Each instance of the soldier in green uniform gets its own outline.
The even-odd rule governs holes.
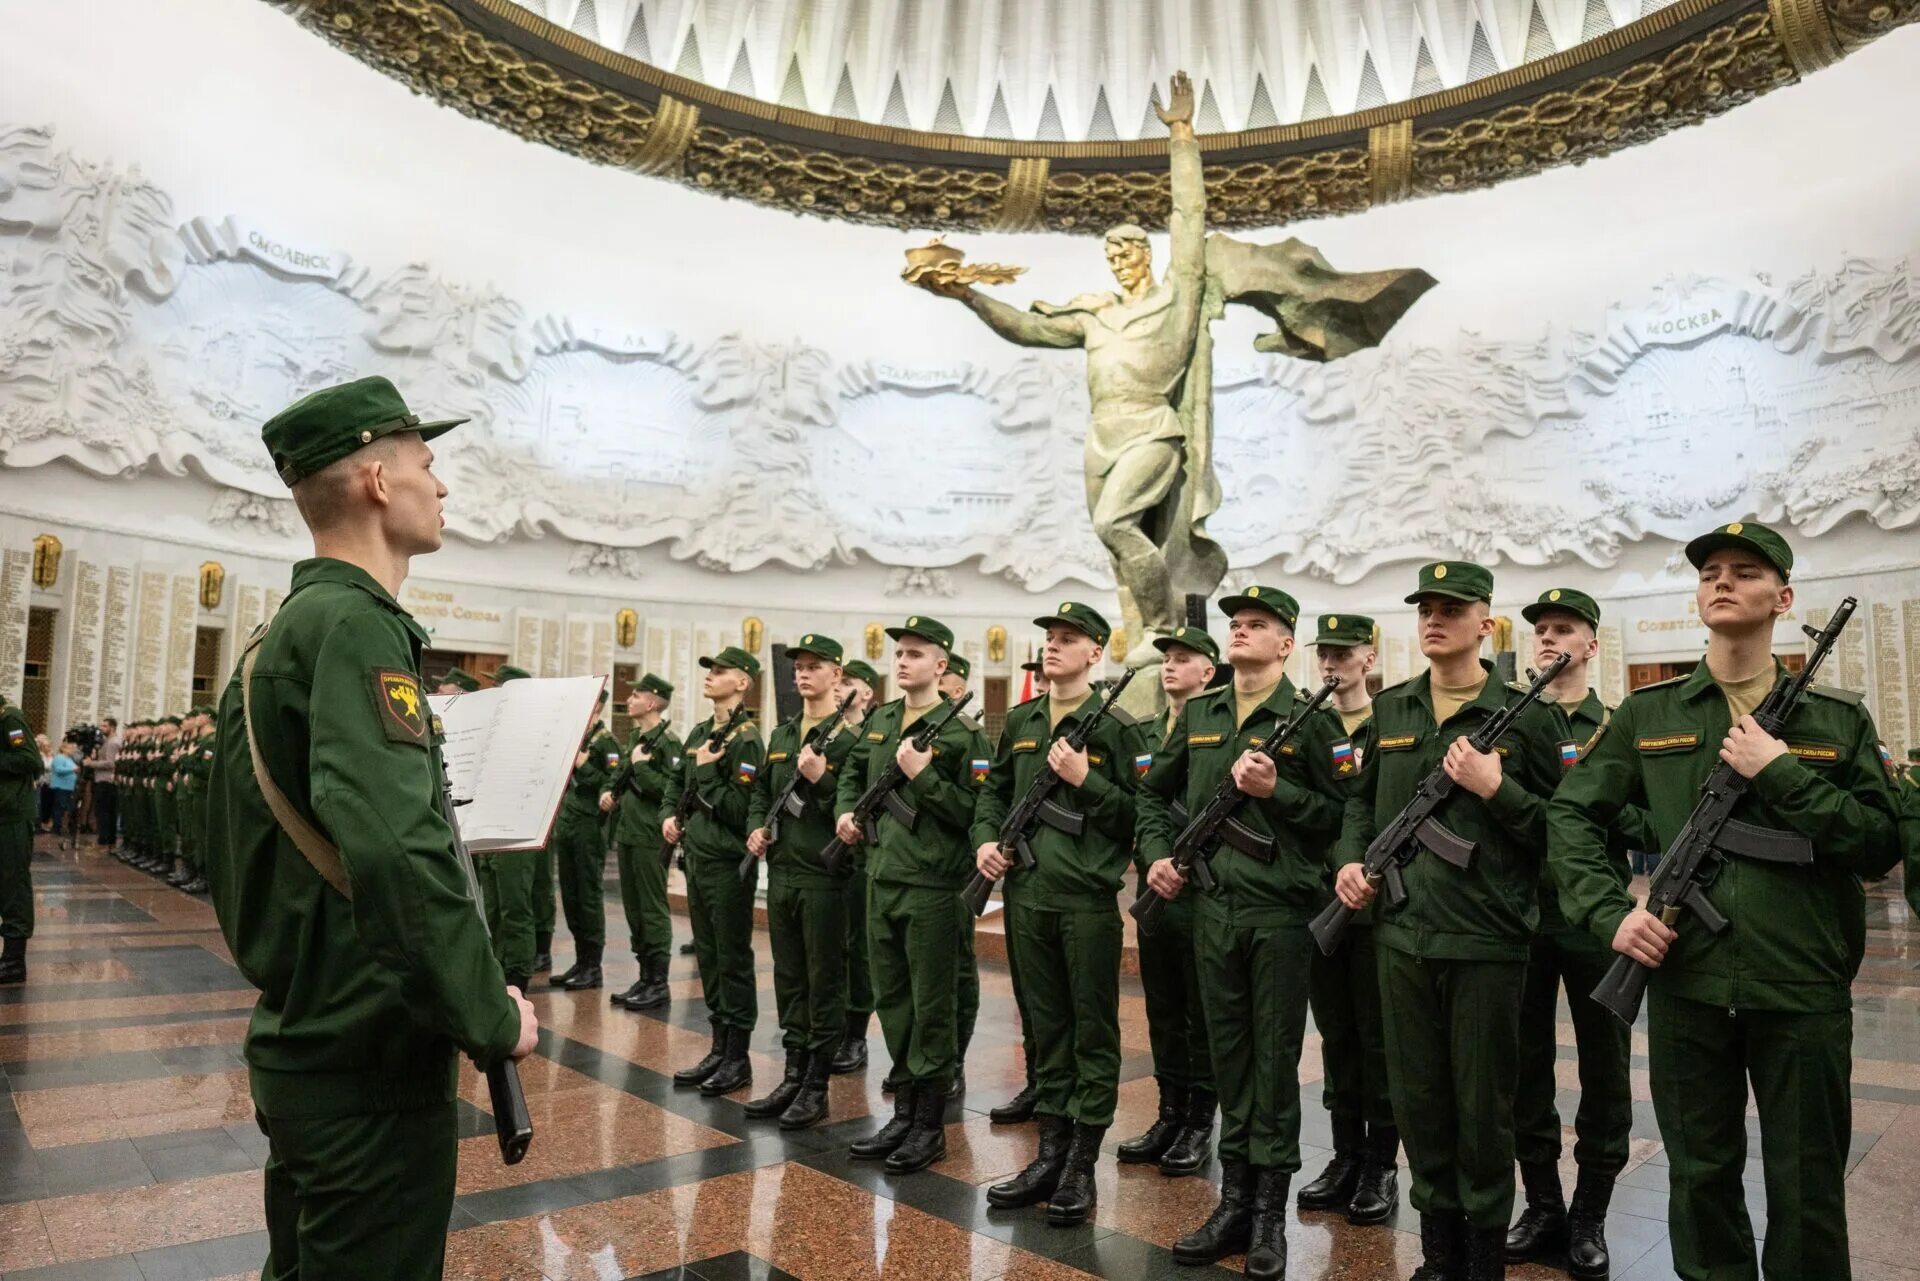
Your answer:
[[[526,853],[531,865],[525,872],[532,933],[531,959],[528,974],[550,972],[552,967],[552,942],[556,917],[554,844],[558,835],[558,815],[546,843]],[[504,664],[495,669],[493,676],[496,684],[504,684],[516,679],[531,679],[531,673],[516,665]],[[520,878],[519,869],[505,868],[498,871],[512,876],[517,883]]]
[[[1080,602],[1064,602],[1034,625],[1045,628],[1051,692],[1046,698],[1022,704],[1009,714],[985,781],[975,797],[972,833],[979,873],[1004,882],[1009,953],[1021,957],[1022,1023],[1046,1028],[1033,1069],[1040,1140],[1037,1158],[1019,1174],[988,1189],[988,1204],[1008,1209],[1048,1201],[1048,1223],[1065,1227],[1085,1222],[1095,1205],[1094,1167],[1117,1100],[1120,1048],[1118,989],[1122,929],[1116,897],[1132,854],[1136,781],[1149,759],[1142,727],[1118,707],[1092,727],[1085,748],[1075,751],[1063,739],[1100,710],[1089,681],[1103,659],[1111,630],[1101,614]],[[1015,871],[997,836],[1009,811],[1047,767],[1061,780],[1026,840],[1037,867]]]
[[[122,842],[116,855],[124,864],[137,867],[144,854],[143,800],[140,794],[140,769],[145,751],[146,721],[134,721],[127,725],[120,754],[115,763],[115,773],[120,795]]]
[[[1688,543],[1687,556],[1700,572],[1695,602],[1709,634],[1704,659],[1690,675],[1644,687],[1627,697],[1550,806],[1550,858],[1566,917],[1620,953],[1656,968],[1647,995],[1647,1034],[1653,1104],[1669,1161],[1669,1222],[1674,1271],[1684,1281],[1726,1281],[1757,1276],[1754,1238],[1743,1192],[1749,1088],[1757,1109],[1767,1208],[1766,1240],[1758,1274],[1779,1281],[1844,1281],[1850,1274],[1844,1184],[1850,1136],[1851,991],[1866,943],[1862,878],[1883,875],[1899,860],[1898,803],[1871,718],[1856,693],[1814,685],[1778,738],[1762,729],[1750,714],[1786,671],[1773,655],[1774,623],[1794,607],[1792,550],[1776,531],[1754,522],[1730,522]],[[1707,776],[1723,760],[1751,784],[1734,817],[1801,849],[1811,861],[1803,865],[1758,859],[1729,848],[1707,895],[1730,923],[1716,936],[1686,911],[1673,929],[1633,902],[1608,839],[1625,806],[1644,805],[1662,847],[1681,831]]]
[[[949,656],[949,664],[938,685],[941,695],[951,700],[958,700],[967,692],[971,674],[970,661],[964,656],[956,653]]]
[[[177,889],[194,878],[191,832],[186,818],[193,808],[191,766],[192,749],[199,735],[199,708],[187,709],[179,718],[179,735],[174,741],[166,778],[166,788],[172,820],[171,841],[175,858],[164,881]]]
[[[1159,1103],[1158,1117],[1145,1133],[1118,1146],[1116,1156],[1121,1163],[1157,1163],[1165,1176],[1183,1176],[1196,1172],[1210,1157],[1217,1099],[1207,1039],[1204,1005],[1195,958],[1193,896],[1182,896],[1167,903],[1156,932],[1137,936],[1139,968]],[[1165,746],[1188,701],[1206,690],[1220,659],[1216,640],[1202,628],[1182,626],[1152,642],[1163,655],[1159,678],[1168,706],[1164,716],[1150,727],[1147,750],[1154,755]],[[1136,845],[1134,856],[1139,893],[1146,893],[1148,865]],[[1169,817],[1177,833],[1188,817],[1178,798]]]
[[[934,713],[942,702],[937,686],[953,644],[953,632],[938,620],[917,615],[886,631],[896,642],[894,676],[903,696],[875,709],[866,721],[864,734],[839,776],[837,834],[850,845],[863,839],[850,811],[862,792],[897,761],[907,780],[877,824],[877,844],[867,851],[869,947],[876,1000],[897,1083],[894,1117],[869,1138],[850,1145],[855,1158],[884,1159],[890,1173],[920,1170],[945,1155],[944,1108],[959,1064],[957,993],[967,952],[964,936],[972,927],[959,893],[973,865],[968,837],[975,791],[988,766],[987,748],[977,724],[961,716],[948,721],[925,752],[904,740],[921,717]]]
[[[37,801],[36,784],[44,768],[35,740],[22,708],[0,695],[0,985],[25,982],[27,944],[34,931],[34,905],[30,866]]]
[[[1177,800],[1196,813],[1228,775],[1250,799],[1210,862],[1217,889],[1200,894],[1193,908],[1196,962],[1223,1114],[1220,1154],[1223,1169],[1220,1201],[1203,1225],[1174,1243],[1176,1260],[1196,1266],[1245,1250],[1247,1276],[1277,1279],[1285,1274],[1290,1177],[1300,1168],[1298,1063],[1304,1038],[1312,941],[1306,925],[1323,903],[1323,872],[1353,773],[1338,719],[1323,710],[1309,720],[1276,760],[1250,751],[1301,711],[1307,697],[1284,675],[1300,610],[1294,597],[1276,587],[1259,585],[1222,600],[1220,607],[1230,621],[1227,659],[1233,668],[1232,684],[1191,697],[1152,764],[1139,797],[1138,835],[1151,889],[1172,900],[1187,887],[1169,856],[1177,834],[1170,809]]]
[[[315,556],[294,566],[290,594],[224,690],[212,779],[208,864],[216,915],[237,967],[261,991],[244,1044],[253,1101],[269,1146],[264,1196],[269,1248],[263,1278],[364,1277],[427,1281],[441,1276],[456,1173],[461,1054],[485,1065],[531,1052],[538,1032],[532,1008],[507,988],[490,951],[441,807],[442,768],[418,668],[427,633],[396,601],[412,557],[440,547],[442,487],[425,441],[454,424],[419,422],[384,378],[371,378],[311,394],[266,423],[262,436],[314,540]]]
[[[859,738],[859,730],[834,724],[832,737],[821,742],[815,730],[835,717],[844,654],[838,640],[809,633],[788,649],[803,710],[775,729],[768,742],[765,767],[756,778],[748,810],[747,850],[768,865],[767,915],[774,967],[774,984],[786,1064],[782,1081],[768,1094],[745,1105],[748,1117],[778,1118],[782,1130],[803,1129],[826,1117],[831,1058],[846,1036],[846,939],[845,870],[829,871],[820,855],[833,838],[837,776]],[[774,802],[798,772],[803,780],[792,796],[799,810],[774,813]]]
[[[1492,573],[1475,563],[1452,561],[1425,565],[1412,595],[1427,672],[1382,691],[1373,704],[1371,747],[1348,805],[1336,859],[1336,893],[1349,908],[1364,909],[1374,896],[1360,865],[1377,831],[1403,809],[1424,777],[1440,766],[1457,785],[1434,819],[1475,847],[1465,871],[1424,852],[1405,867],[1406,902],[1378,912],[1375,933],[1393,1110],[1407,1151],[1425,1258],[1416,1281],[1479,1281],[1504,1275],[1505,1238],[1512,1211],[1514,1066],[1527,955],[1538,920],[1537,884],[1545,842],[1545,804],[1570,760],[1571,734],[1560,708],[1539,702],[1527,708],[1493,752],[1474,752],[1466,737],[1524,692],[1497,679],[1479,649],[1491,632]]]
[[[186,893],[205,893],[209,887],[205,875],[205,854],[210,791],[208,786],[216,753],[216,707],[206,706],[195,709],[193,716],[197,731],[185,751],[180,772],[184,782],[182,806],[182,846],[183,858],[193,874],[180,888]]]
[[[718,749],[707,747],[707,739],[742,701],[761,667],[757,659],[740,647],[731,646],[698,661],[706,673],[702,690],[713,706],[712,716],[695,725],[685,741],[681,777],[662,801],[662,832],[668,846],[684,845],[688,904],[698,966],[713,1031],[712,1050],[695,1064],[674,1074],[677,1085],[696,1085],[708,1097],[728,1093],[752,1082],[748,1043],[758,1010],[752,946],[753,907],[759,871],[743,882],[736,871],[745,849],[748,808],[753,784],[763,764],[764,746],[758,726],[749,719],[735,729]],[[683,833],[672,812],[689,780],[694,785],[698,803]]]
[[[526,992],[533,974],[550,967],[550,959],[540,959],[537,940],[536,878],[545,849],[495,850],[473,858],[494,952],[510,985]],[[530,673],[515,665],[502,664],[492,673],[497,685],[530,678]]]
[[[178,863],[178,820],[175,771],[177,766],[180,747],[182,716],[168,715],[160,720],[154,761],[153,790],[156,825],[156,855],[162,872],[170,883],[177,883],[182,870]]]
[[[965,1061],[976,1028],[980,1003],[980,983],[974,932],[969,922],[962,936],[963,953],[956,1006],[958,1055],[956,1071],[949,1088],[948,1099],[961,1100],[966,1094]],[[947,670],[937,685],[942,696],[952,701],[958,701],[966,695],[971,673],[970,661],[961,654],[949,654]],[[1023,1038],[1030,1038],[1020,986],[1018,968],[1012,963],[1012,948],[1008,947],[1010,976],[1023,1028]],[[1027,1047],[1031,1054],[1032,1045],[1029,1039]],[[1000,1113],[1003,1109],[995,1108],[992,1113]]]
[[[443,675],[435,692],[442,695],[450,695],[477,692],[483,688],[478,679],[456,666]]]
[[[1352,1224],[1385,1223],[1397,1209],[1399,1135],[1391,1111],[1372,912],[1356,914],[1336,953],[1329,958],[1314,948],[1309,993],[1314,1021],[1322,1039],[1323,1103],[1329,1113],[1335,1150],[1322,1175],[1300,1189],[1297,1200],[1302,1209],[1344,1212]],[[1340,682],[1331,701],[1357,766],[1367,755],[1373,702],[1366,681],[1375,664],[1374,619],[1359,614],[1321,615],[1313,642],[1321,678]],[[1327,869],[1326,891],[1332,893],[1332,868]]]
[[[1611,963],[1612,951],[1585,929],[1566,921],[1548,866],[1542,864],[1539,890],[1540,924],[1531,946],[1521,1013],[1519,1070],[1515,1098],[1515,1148],[1527,1204],[1507,1239],[1509,1262],[1567,1258],[1569,1273],[1580,1281],[1606,1281],[1611,1267],[1603,1226],[1614,1182],[1627,1161],[1632,1120],[1629,1029],[1589,997]],[[1543,667],[1564,653],[1571,661],[1546,692],[1568,718],[1576,746],[1583,753],[1607,724],[1611,713],[1589,684],[1589,665],[1598,652],[1599,604],[1585,593],[1572,588],[1552,588],[1520,612],[1535,631],[1535,665]],[[1561,1121],[1556,1107],[1557,997],[1564,981],[1577,1048],[1581,1098],[1575,1118],[1577,1181],[1570,1214],[1560,1183]],[[1631,881],[1628,848],[1646,849],[1654,843],[1644,807],[1627,806],[1618,814],[1609,842],[1621,886]]]
[[[575,944],[575,963],[566,972],[551,976],[549,985],[571,991],[599,989],[603,984],[602,962],[605,942],[604,879],[606,849],[600,798],[621,766],[623,755],[619,744],[597,717],[583,737],[555,827],[553,845],[556,851],[565,919]],[[599,707],[605,708],[609,692],[602,688]]]
[[[144,838],[144,856],[139,866],[151,874],[167,873],[172,869],[163,859],[159,820],[159,773],[162,754],[162,721],[156,718],[149,726],[140,765]]]
[[[678,746],[664,717],[675,688],[653,673],[647,673],[628,691],[627,712],[633,722],[624,762],[601,798],[601,809],[612,810],[618,875],[632,951],[640,970],[632,986],[612,996],[611,1002],[636,1012],[669,1004],[668,972],[671,946],[671,921],[667,896],[667,870],[663,856],[659,812],[680,774]]]
[[[868,1028],[875,1005],[868,956],[866,850],[857,844],[847,853],[848,874],[842,886],[846,904],[847,1020],[844,1037],[830,1063],[831,1074],[840,1075],[863,1069],[868,1064]],[[855,659],[843,664],[843,683],[859,695],[848,715],[850,724],[859,729],[872,710],[880,682],[878,674],[866,661]]]

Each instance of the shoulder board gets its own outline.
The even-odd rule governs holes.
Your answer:
[[[1111,718],[1124,727],[1136,727],[1141,723],[1133,714],[1116,704],[1108,713]]]
[[[1192,696],[1186,705],[1189,710],[1209,701],[1225,703],[1233,697],[1233,686],[1229,683],[1220,686],[1202,691]]]
[[[972,732],[982,732],[981,723],[971,715],[962,712],[957,714],[952,718],[953,722]]]
[[[1389,685],[1384,685],[1376,700],[1394,694],[1405,695],[1412,678],[1407,678]]]
[[[1636,694],[1656,689],[1679,686],[1691,677],[1688,675],[1681,675],[1654,682],[1641,686],[1629,694]]]
[[[1838,687],[1815,684],[1809,687],[1809,692],[1848,705],[1858,705],[1863,703],[1864,693]]]

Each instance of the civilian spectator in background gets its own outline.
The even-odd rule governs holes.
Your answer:
[[[38,790],[37,831],[50,830],[53,797],[50,782],[51,765],[54,754],[50,741],[45,734],[36,734],[35,740],[42,761],[42,777]]]
[[[102,739],[89,760],[93,769],[93,813],[96,831],[96,843],[104,851],[111,852],[118,844],[118,801],[115,763],[123,740],[117,721],[112,718],[103,718],[100,723]]]
[[[50,830],[62,836],[61,849],[71,848],[72,829],[79,769],[77,744],[63,740],[59,750],[52,755],[49,762],[47,787],[52,797]]]

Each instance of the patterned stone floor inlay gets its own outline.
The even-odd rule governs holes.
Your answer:
[[[947,1110],[948,1157],[923,1174],[897,1178],[845,1151],[893,1108],[880,1087],[889,1062],[877,1022],[870,1027],[870,1068],[832,1081],[829,1120],[797,1134],[745,1117],[742,1104],[776,1082],[784,1065],[765,931],[755,933],[759,1018],[751,1043],[754,1084],[719,1100],[673,1086],[670,1073],[706,1052],[710,1029],[693,958],[673,955],[670,1007],[635,1016],[606,1000],[637,976],[632,957],[609,957],[606,990],[565,994],[536,979],[533,995],[543,1026],[540,1050],[520,1066],[537,1138],[521,1165],[500,1163],[484,1080],[469,1069],[458,1104],[459,1162],[445,1276],[452,1281],[1054,1281],[1090,1276],[1158,1281],[1238,1275],[1238,1257],[1211,1269],[1178,1269],[1168,1247],[1210,1211],[1218,1164],[1184,1180],[1113,1161],[1112,1149],[1152,1121],[1157,1095],[1138,979],[1121,978],[1122,1071],[1118,1107],[1096,1175],[1099,1203],[1090,1223],[1068,1230],[1047,1227],[1043,1208],[1006,1212],[987,1206],[985,1188],[1022,1167],[1036,1149],[1032,1126],[994,1126],[986,1114],[1023,1082],[1019,1028],[995,915],[981,937],[983,1004],[961,1099]],[[254,993],[234,968],[206,899],[182,895],[89,849],[75,855],[43,844],[34,860],[39,918],[27,983],[0,993],[0,1280],[14,1281],[238,1281],[259,1276],[266,1250],[260,1191],[268,1147],[254,1120],[242,1050]],[[1920,1262],[1907,1238],[1920,1194],[1920,934],[1895,879],[1869,888],[1867,957],[1856,985],[1848,1223],[1855,1281],[1920,1281]],[[1632,1034],[1634,1135],[1608,1220],[1615,1281],[1675,1281],[1667,1242],[1667,1160],[1650,1108],[1644,1024]],[[1356,1229],[1334,1214],[1289,1213],[1290,1277],[1329,1281],[1400,1281],[1418,1264],[1418,1225],[1403,1180],[1400,1212],[1384,1228]],[[1320,1103],[1320,1040],[1310,1026],[1301,1057],[1303,1179],[1327,1159],[1332,1137]],[[1563,1004],[1556,1067],[1562,1116],[1570,1120],[1579,1098],[1575,1039]],[[1755,1144],[1744,1182],[1756,1233],[1765,1237],[1765,1193]],[[1546,1281],[1566,1274],[1532,1264],[1507,1269],[1512,1281]],[[616,887],[609,883],[608,939],[626,938]],[[574,956],[563,927],[554,949],[557,970]]]

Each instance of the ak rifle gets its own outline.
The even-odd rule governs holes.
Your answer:
[[[1183,879],[1192,878],[1202,890],[1211,891],[1216,885],[1209,862],[1221,841],[1229,841],[1239,848],[1272,840],[1238,823],[1237,814],[1251,798],[1235,784],[1230,765],[1211,798],[1176,837],[1170,860]],[[1253,752],[1276,761],[1281,749],[1297,735],[1339,686],[1336,678],[1329,678],[1290,719],[1280,724]],[[1158,929],[1168,901],[1151,888],[1144,888],[1129,908],[1140,934],[1150,936]]]
[[[697,764],[692,762],[691,753],[683,762],[684,779],[681,793],[672,815],[681,837],[663,853],[663,865],[671,866],[675,858],[681,854],[689,822],[696,812],[711,812],[712,806],[699,795],[697,784]],[[725,722],[716,724],[704,743],[709,751],[720,749],[734,729],[749,717],[744,704],[735,707]]]
[[[908,780],[896,757],[879,777],[860,795],[850,813],[866,845],[877,844],[877,821],[883,810],[911,830],[919,816],[897,793]],[[957,700],[948,701],[946,708],[928,712],[907,738],[918,752],[928,750],[941,730],[970,702],[973,696],[971,690]],[[822,849],[820,858],[829,872],[838,874],[849,847],[837,834]]]
[[[1461,871],[1470,867],[1476,845],[1449,830],[1434,816],[1437,810],[1458,788],[1442,763],[1435,766],[1418,784],[1410,801],[1372,840],[1360,865],[1370,886],[1384,886],[1387,903],[1395,908],[1407,900],[1402,870],[1423,848]],[[1561,654],[1536,675],[1523,696],[1488,716],[1468,739],[1469,748],[1480,753],[1489,753],[1526,710],[1541,697],[1570,661],[1569,654]],[[1336,897],[1308,926],[1323,955],[1331,956],[1338,948],[1355,913]]]
[[[1706,896],[1727,854],[1784,865],[1810,866],[1814,861],[1811,843],[1803,834],[1782,832],[1733,819],[1731,815],[1752,784],[1728,763],[1721,760],[1703,783],[1694,808],[1651,876],[1646,908],[1671,929],[1685,910],[1711,934],[1722,934],[1731,922]],[[1815,673],[1828,656],[1858,605],[1849,595],[1834,612],[1824,630],[1802,625],[1814,646],[1799,674],[1783,674],[1751,715],[1766,733],[1779,738],[1809,689]],[[1617,954],[1590,997],[1629,1026],[1636,1020],[1652,971],[1629,955]]]
[[[846,717],[847,712],[858,697],[857,692],[850,690],[834,713],[815,726],[804,738],[795,754],[796,766],[768,810],[765,826],[769,834],[768,853],[778,840],[780,825],[787,819],[800,817],[804,812],[804,803],[799,790],[806,781],[797,764],[799,752],[811,746],[823,750]],[[737,869],[738,878],[744,883],[753,875],[756,858],[750,851],[744,856]]]
[[[1029,844],[1036,823],[1042,822],[1075,838],[1083,833],[1086,816],[1068,811],[1052,799],[1062,781],[1050,765],[1044,763],[1020,800],[1002,822],[997,837],[999,852],[1013,859],[1020,870],[1030,872],[1038,866]],[[1110,688],[1094,715],[1082,719],[1062,739],[1073,752],[1084,751],[1094,729],[1112,708],[1138,669],[1128,668]],[[977,870],[962,895],[976,917],[983,915],[997,881]]]

